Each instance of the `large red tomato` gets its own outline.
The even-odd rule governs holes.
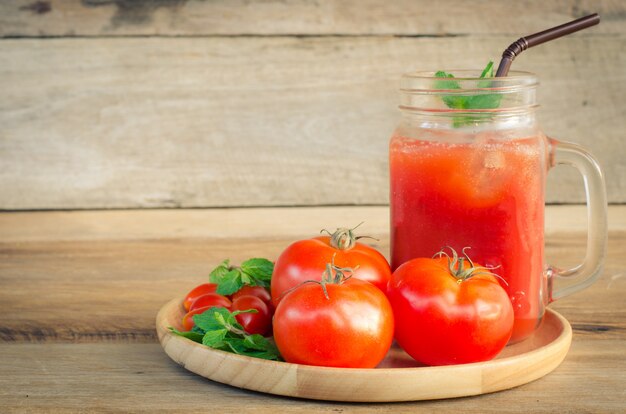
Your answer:
[[[354,368],[372,368],[378,365],[389,350],[393,337],[393,316],[391,306],[383,293],[371,284],[358,279],[351,278],[340,284],[325,283],[326,295],[320,283],[306,283],[286,294],[276,309],[273,322],[274,339],[281,354],[287,362],[311,365]]]
[[[454,252],[454,258],[417,258],[404,263],[393,273],[387,293],[393,309],[396,324],[395,337],[399,345],[416,360],[429,365],[439,365],[458,364],[484,361],[494,358],[504,347],[511,337],[513,325],[513,310],[509,297],[496,278],[483,267],[470,265],[471,261],[458,258]]]
[[[351,229],[339,229],[331,236],[322,236],[311,239],[296,241],[285,249],[275,263],[271,284],[271,294],[274,305],[278,305],[284,294],[289,290],[308,280],[320,281],[325,268],[326,264],[334,260],[335,265],[346,268],[353,268],[354,277],[371,283],[385,293],[391,274],[391,269],[385,257],[374,248],[358,242]]]

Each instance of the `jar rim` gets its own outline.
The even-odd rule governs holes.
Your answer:
[[[480,70],[457,69],[445,71],[454,75],[456,80],[474,80],[495,79],[493,78],[480,78]],[[499,80],[513,80],[521,78],[530,78],[537,79],[537,75],[531,72],[525,71],[513,70],[506,76],[496,78]],[[430,79],[442,79],[435,77],[436,71],[415,71],[405,73],[401,76],[405,77]],[[455,75],[460,73],[471,74],[477,74],[479,75],[467,76],[457,76]]]
[[[503,93],[512,93],[518,91],[532,89],[536,88],[539,84],[537,76],[531,72],[521,71],[511,71],[508,76],[504,77],[490,78],[479,78],[481,71],[473,70],[452,70],[446,72],[454,74],[455,78],[448,78],[436,77],[434,71],[420,71],[405,73],[401,79],[400,91],[404,93],[415,94],[437,94],[441,93],[450,94],[458,94]],[[435,83],[445,82],[446,80],[453,81],[460,88],[443,88]],[[490,85],[484,85],[485,81],[490,81]]]
[[[522,71],[511,71],[509,76],[499,77],[479,78],[482,71],[458,70],[452,72],[455,78],[435,77],[436,72],[414,72],[403,75],[400,92],[400,110],[407,115],[428,118],[431,123],[435,118],[442,122],[447,119],[454,125],[496,122],[505,124],[518,121],[522,118],[532,119],[537,106],[536,93],[538,83],[536,75]]]

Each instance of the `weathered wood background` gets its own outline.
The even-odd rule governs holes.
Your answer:
[[[382,204],[388,203],[387,141],[396,121],[398,75],[411,70],[483,66],[489,58],[497,60],[502,50],[517,37],[596,11],[603,17],[600,26],[527,52],[515,61],[515,69],[534,71],[541,77],[541,122],[548,135],[582,144],[595,153],[605,170],[610,202],[626,203],[626,116],[626,1],[577,1],[365,1],[123,0],[8,1],[0,1],[0,210],[42,209]],[[562,169],[549,174],[548,202],[583,202],[582,180],[574,170]]]

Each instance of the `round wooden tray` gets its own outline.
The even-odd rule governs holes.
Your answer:
[[[348,369],[310,366],[265,360],[243,356],[212,349],[171,333],[167,327],[180,328],[183,315],[182,299],[176,299],[167,303],[157,314],[156,326],[160,343],[168,356],[187,370],[212,380],[238,387],[261,392],[294,397],[335,401],[376,402],[406,401],[448,398],[475,395],[507,389],[533,381],[554,370],[566,356],[573,336],[568,321],[556,312],[548,309],[542,324],[532,337],[520,343],[507,346],[497,358],[488,362],[436,367],[421,366],[395,345],[377,369]]]

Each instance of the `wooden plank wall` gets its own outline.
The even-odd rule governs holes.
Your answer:
[[[387,140],[398,118],[396,91],[400,74],[410,71],[457,67],[480,68],[491,58],[497,61],[502,50],[518,37],[597,11],[603,18],[600,26],[524,53],[515,63],[515,69],[533,71],[540,76],[541,123],[549,135],[583,144],[597,156],[605,170],[610,202],[626,203],[626,169],[624,135],[626,128],[626,1],[439,1],[409,0],[390,2],[367,0],[277,1],[218,0],[212,1],[161,0],[145,1],[111,0],[0,1],[0,210],[42,209],[381,204],[388,203]],[[574,171],[564,167],[550,174],[547,201],[555,203],[583,202],[582,180]]]

